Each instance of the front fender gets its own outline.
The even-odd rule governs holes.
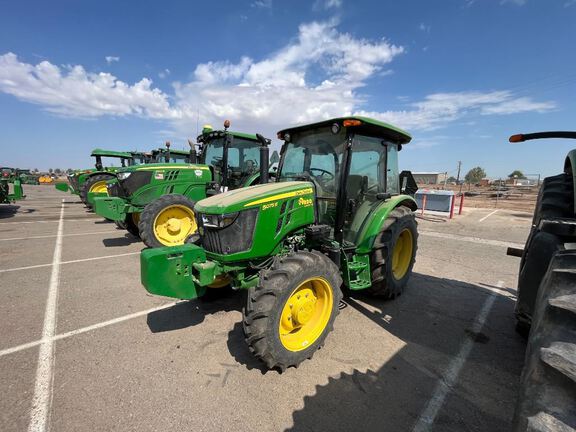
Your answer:
[[[360,230],[356,241],[357,247],[356,252],[359,254],[366,254],[371,252],[374,241],[379,232],[383,224],[392,210],[399,206],[405,206],[414,211],[417,210],[417,204],[413,197],[406,195],[398,195],[384,201],[373,211],[369,214]]]

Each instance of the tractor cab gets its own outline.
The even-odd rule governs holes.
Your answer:
[[[315,191],[318,224],[330,226],[331,237],[354,244],[367,216],[384,200],[401,193],[400,178],[398,167],[398,151],[411,140],[411,136],[398,128],[375,120],[359,117],[332,120],[284,130],[278,133],[278,137],[284,141],[278,172],[278,181],[305,180],[313,183]]]
[[[91,157],[95,157],[95,166],[96,170],[100,171],[104,171],[111,167],[118,167],[117,163],[119,162],[121,167],[124,167],[131,164],[132,158],[132,154],[127,152],[122,152],[106,150],[98,149],[99,148],[92,150]]]
[[[154,149],[152,152],[150,163],[190,163],[190,152],[183,150],[176,150],[170,149],[170,142],[166,142],[166,147],[162,148]]]
[[[210,165],[214,180],[210,187],[212,194],[223,191],[235,189],[248,185],[253,184],[258,177],[262,163],[260,155],[262,143],[256,135],[238,132],[228,131],[229,122],[225,123],[225,129],[220,131],[213,131],[210,126],[204,127],[202,135],[197,137],[197,141],[200,145],[199,159],[201,164]]]

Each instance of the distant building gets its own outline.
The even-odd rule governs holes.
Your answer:
[[[445,182],[447,178],[447,174],[443,172],[413,172],[412,174],[415,179],[417,184],[423,184],[428,185],[441,184]]]

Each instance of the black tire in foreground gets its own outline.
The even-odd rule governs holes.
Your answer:
[[[518,287],[517,300],[515,310],[516,322],[516,331],[526,339],[529,333],[539,288],[549,266],[552,258],[558,251],[564,249],[564,241],[559,237],[553,234],[539,231],[537,231],[531,239],[529,247],[524,251],[525,261],[518,278]]]
[[[80,193],[80,197],[82,201],[87,207],[91,209],[92,205],[88,201],[88,193],[92,187],[96,184],[100,182],[106,182],[114,178],[114,176],[109,174],[98,174],[89,178],[84,183],[81,188]]]
[[[539,290],[521,381],[520,393],[514,419],[514,432],[537,431],[576,431],[576,249],[557,252],[552,259]]]
[[[538,293],[538,289],[553,255],[559,250],[563,249],[563,241],[555,235],[543,233],[539,230],[540,220],[547,219],[573,217],[573,199],[572,176],[565,174],[544,178],[538,197],[533,218],[532,225],[521,260],[518,284],[517,303],[515,313],[517,321],[516,328],[518,333],[527,339],[531,324],[535,301]]]
[[[400,295],[408,282],[415,262],[418,234],[414,212],[403,205],[391,211],[375,240],[370,259],[372,272],[372,285],[367,292],[375,296],[392,299]]]
[[[333,328],[334,321],[339,311],[339,304],[342,298],[341,288],[342,280],[338,268],[328,257],[317,251],[299,251],[276,259],[270,269],[261,271],[259,285],[248,290],[247,303],[243,313],[243,325],[247,344],[254,355],[265,363],[268,368],[282,371],[291,366],[297,367],[301,362],[312,357],[317,350],[323,345],[327,336]]]
[[[194,209],[195,202],[183,195],[177,194],[164,195],[147,205],[141,213],[138,225],[140,237],[147,247],[157,247],[174,246],[184,244],[189,236],[197,231],[197,225],[193,209]]]

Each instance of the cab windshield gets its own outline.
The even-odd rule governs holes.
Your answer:
[[[346,134],[343,127],[336,135],[332,132],[330,127],[295,132],[292,136],[290,141],[285,147],[279,181],[304,180],[310,181],[315,184],[320,222],[333,226],[336,219],[336,205],[337,191],[342,169],[343,156],[346,146]]]
[[[233,136],[231,145],[228,149],[227,172],[228,183],[227,186],[231,189],[243,186],[244,182],[251,176],[259,172],[259,151],[260,146],[258,142],[235,136]],[[204,157],[205,163],[214,167],[217,178],[222,178],[222,163],[225,137],[218,137],[207,142]]]

